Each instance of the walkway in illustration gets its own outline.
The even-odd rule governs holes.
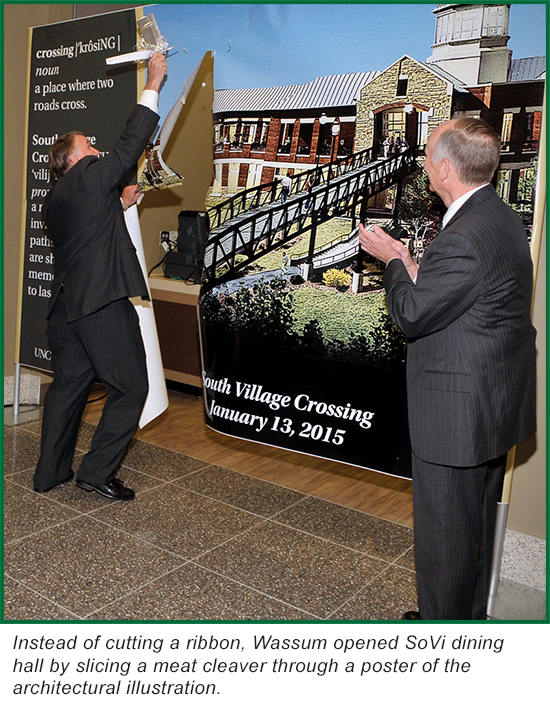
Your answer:
[[[210,210],[211,230],[205,254],[205,265],[209,282],[212,286],[234,273],[271,251],[282,247],[300,234],[310,231],[313,245],[317,225],[337,216],[356,215],[358,205],[366,206],[368,199],[402,180],[416,170],[415,151],[410,149],[386,159],[377,159],[372,148],[350,156],[293,176],[290,195],[286,201],[281,200],[280,181],[248,189]],[[345,248],[336,248],[325,264],[333,264],[342,259],[336,255]],[[313,251],[311,247],[309,258],[313,261]],[[348,250],[356,249],[349,245]]]

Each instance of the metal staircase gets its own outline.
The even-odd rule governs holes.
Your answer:
[[[310,247],[308,261],[313,262],[316,229],[318,225],[336,216],[365,216],[368,199],[398,183],[416,170],[416,151],[411,149],[384,159],[376,158],[372,148],[293,176],[290,194],[286,202],[282,202],[280,180],[240,192],[228,200],[209,210],[210,234],[205,253],[206,284],[213,286],[234,276],[242,268],[275,249],[280,248],[302,233],[310,231]]]

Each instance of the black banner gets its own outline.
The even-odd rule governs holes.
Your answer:
[[[234,329],[219,329],[211,297],[202,296],[199,309],[201,330],[206,424],[217,431],[240,438],[363,467],[410,479],[411,472],[404,369],[387,368],[366,363],[360,364],[321,357],[295,351],[258,346]],[[266,325],[266,340],[272,330]]]
[[[24,258],[20,277],[21,311],[19,363],[45,370],[51,370],[51,361],[46,331],[46,318],[54,267],[52,247],[45,232],[41,211],[49,186],[48,151],[58,137],[72,130],[80,131],[90,138],[92,145],[100,151],[108,152],[119,138],[127,118],[136,102],[137,90],[137,66],[107,67],[105,58],[134,50],[136,40],[136,17],[134,9],[32,29],[31,40],[24,246]]]

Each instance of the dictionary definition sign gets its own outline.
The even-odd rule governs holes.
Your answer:
[[[54,274],[54,256],[44,221],[43,207],[50,189],[49,150],[58,137],[72,130],[78,130],[88,136],[94,148],[107,152],[114,146],[136,101],[137,93],[137,76],[135,64],[121,68],[107,68],[105,57],[133,49],[136,39],[135,10],[121,12],[33,28],[30,43],[26,180],[22,245],[23,257],[20,276],[20,339],[16,362],[48,371],[51,367],[51,354],[46,333],[46,319]]]

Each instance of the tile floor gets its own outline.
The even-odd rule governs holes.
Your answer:
[[[330,619],[347,620],[400,619],[403,611],[416,608],[412,529],[140,441],[133,441],[118,476],[137,491],[136,501],[126,503],[109,502],[70,483],[42,496],[32,491],[32,475],[39,451],[40,420],[5,428],[5,619],[14,620],[317,620]],[[80,431],[74,470],[88,447],[95,427],[83,422]]]
[[[136,501],[126,503],[109,502],[70,483],[42,496],[32,491],[32,473],[38,457],[41,420],[5,428],[5,620],[400,620],[403,612],[417,607],[415,586],[412,529],[138,440],[132,442],[118,476],[137,491]],[[525,610],[526,588],[507,587],[494,615],[498,619],[545,619],[545,593],[532,590],[535,596]],[[95,426],[84,422],[80,428],[74,470],[89,446]]]

